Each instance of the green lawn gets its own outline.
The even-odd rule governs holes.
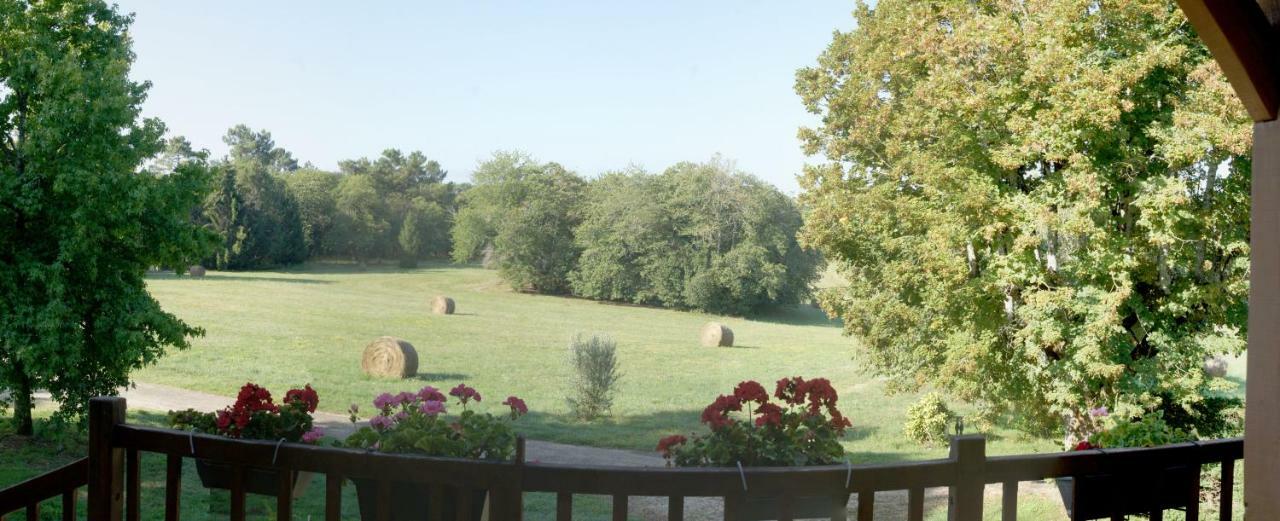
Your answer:
[[[532,438],[592,445],[650,450],[662,434],[700,430],[697,419],[703,406],[744,378],[770,383],[782,376],[828,377],[840,390],[842,407],[856,425],[845,444],[854,462],[884,462],[945,456],[945,447],[921,447],[902,438],[901,425],[913,395],[885,396],[884,382],[862,371],[852,357],[856,340],[842,336],[840,326],[809,306],[788,307],[750,320],[567,298],[520,294],[505,288],[492,271],[438,263],[411,271],[378,265],[362,271],[345,264],[317,264],[286,271],[241,273],[212,272],[202,280],[157,273],[149,279],[149,288],[166,309],[209,331],[191,350],[171,353],[158,364],[135,374],[138,380],[228,395],[249,380],[279,391],[309,382],[320,391],[322,410],[343,413],[352,402],[365,407],[377,392],[467,383],[480,389],[491,408],[509,393],[526,398],[533,412],[520,427]],[[606,332],[618,341],[624,379],[611,421],[580,423],[568,417],[565,399],[568,376],[565,345],[575,333]],[[14,483],[79,456],[84,447],[62,449],[46,442],[7,438],[0,428],[0,486]],[[419,378],[404,382],[370,379],[360,374],[359,361],[364,345],[379,335],[404,337],[416,346],[421,360]],[[219,496],[202,489],[188,464],[184,486],[184,519],[225,519]],[[989,454],[1057,451],[1051,441],[1031,440],[1000,429],[990,434]],[[144,518],[154,518],[162,505],[163,462],[157,457],[145,462]],[[737,348],[701,348],[696,343],[698,329],[708,320],[724,321],[736,332]],[[1019,519],[1054,520],[1062,518],[1056,496],[1023,494]],[[314,486],[299,502],[295,519],[320,518],[322,486]],[[526,499],[528,520],[553,518],[554,497],[530,494]],[[582,519],[607,519],[608,500],[586,496],[576,504]],[[438,293],[455,298],[459,312],[451,317],[429,314],[430,299]],[[131,421],[155,424],[162,421],[157,414],[131,411]],[[999,497],[988,499],[987,518],[998,519]],[[1232,380],[1244,382],[1243,361],[1232,362]],[[931,508],[930,519],[945,519],[945,507]],[[354,517],[355,498],[349,492],[344,505]],[[270,511],[270,502],[259,498],[260,514]],[[54,520],[56,504],[41,517]]]
[[[705,405],[743,379],[756,379],[769,384],[783,376],[828,377],[840,390],[842,407],[856,425],[846,444],[856,462],[874,462],[942,456],[944,447],[924,448],[904,440],[900,433],[904,412],[915,396],[884,396],[884,382],[862,371],[852,357],[855,343],[817,309],[805,306],[786,307],[753,320],[511,292],[492,271],[438,263],[414,270],[373,266],[365,272],[344,264],[316,264],[293,270],[244,273],[211,272],[205,279],[154,275],[148,287],[166,309],[209,332],[191,350],[171,353],[157,365],[135,373],[139,380],[229,395],[248,380],[279,390],[309,382],[321,392],[321,409],[343,413],[352,402],[365,407],[376,393],[466,382],[483,392],[492,406],[511,393],[525,398],[533,411],[521,427],[529,437],[571,443],[650,450],[662,434],[699,430],[698,415]],[[607,333],[617,340],[623,378],[611,421],[582,424],[568,417],[565,401],[569,373],[565,347],[574,333]],[[359,362],[364,345],[379,335],[399,336],[413,343],[420,356],[419,377],[404,382],[371,379],[360,373]],[[698,330],[708,320],[721,320],[735,330],[735,348],[702,348],[696,342]],[[998,432],[989,452],[1006,453],[1055,450],[1052,443],[1026,440],[1010,432]],[[439,293],[455,298],[459,311],[450,317],[429,314],[429,300]]]

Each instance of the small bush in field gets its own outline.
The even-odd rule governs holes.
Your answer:
[[[593,335],[588,338],[578,335],[571,341],[569,356],[573,371],[570,395],[567,400],[571,411],[577,418],[584,420],[592,420],[609,414],[618,382],[621,376],[616,355],[616,343],[606,336]]]
[[[904,433],[908,438],[920,443],[938,443],[945,442],[947,438],[947,426],[955,416],[947,407],[937,392],[931,392],[922,397],[920,401],[908,408],[906,421],[904,425]]]

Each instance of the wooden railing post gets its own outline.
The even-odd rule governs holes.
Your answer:
[[[124,493],[124,449],[113,447],[111,441],[113,428],[125,422],[126,402],[122,397],[97,397],[90,400],[89,415],[89,435],[88,458],[89,469],[88,490],[88,518],[97,521],[118,521],[122,518]]]
[[[950,487],[948,521],[981,521],[983,513],[983,500],[985,485],[985,437],[980,435],[953,436],[950,448],[950,457],[956,464],[955,486]]]

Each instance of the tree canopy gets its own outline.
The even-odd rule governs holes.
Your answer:
[[[1088,435],[1090,409],[1104,406],[1123,417],[1138,417],[1172,403],[1189,411],[1218,385],[1200,369],[1206,356],[1237,353],[1244,348],[1248,266],[1250,138],[1248,121],[1223,76],[1174,3],[1161,0],[1080,1],[1050,0],[981,2],[882,0],[873,8],[860,2],[855,30],[838,34],[814,66],[798,71],[796,89],[821,124],[800,131],[807,153],[824,155],[829,162],[808,167],[801,181],[809,214],[802,237],[838,266],[851,285],[824,293],[822,307],[844,319],[847,332],[861,337],[864,360],[903,389],[931,384],[983,405],[987,418],[1009,414],[1027,431],[1042,433],[1066,427],[1071,435]]]
[[[113,393],[127,383],[130,371],[155,361],[169,347],[183,348],[202,331],[165,312],[146,290],[143,277],[149,267],[162,265],[182,267],[206,254],[212,243],[212,234],[193,224],[189,217],[209,187],[208,167],[199,158],[158,166],[146,162],[164,149],[162,122],[139,116],[149,84],[128,78],[133,58],[127,33],[131,20],[104,2],[87,0],[74,2],[0,2],[0,295],[0,386],[13,393],[19,433],[31,433],[31,392],[46,388],[61,406],[60,417],[82,413],[90,396]]]
[[[803,222],[800,210],[791,198],[753,176],[736,171],[732,164],[717,157],[705,163],[683,162],[655,175],[636,170],[605,175],[591,182],[584,201],[582,224],[576,229],[576,243],[583,253],[571,278],[575,294],[591,298],[624,301],[719,313],[746,314],[757,312],[767,305],[796,303],[809,296],[821,260],[814,251],[801,248],[795,237]]]

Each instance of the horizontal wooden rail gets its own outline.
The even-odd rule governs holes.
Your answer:
[[[949,487],[951,520],[968,521],[983,520],[985,484],[1002,484],[1002,521],[1016,521],[1018,482],[1077,477],[1073,483],[1087,489],[1082,481],[1160,475],[1170,471],[1195,480],[1204,465],[1220,463],[1223,486],[1218,519],[1231,519],[1235,462],[1244,455],[1242,438],[1185,443],[1152,448],[1103,450],[987,457],[982,436],[955,437],[949,458],[889,464],[796,467],[686,468],[595,466],[524,463],[522,439],[514,461],[496,462],[419,456],[265,441],[243,440],[125,424],[123,399],[95,399],[91,404],[90,457],[1,491],[0,513],[26,508],[29,519],[37,515],[38,502],[62,494],[74,516],[74,489],[88,484],[90,518],[113,521],[139,519],[140,452],[166,454],[165,491],[165,520],[178,520],[182,464],[187,457],[223,467],[229,476],[232,519],[243,519],[249,473],[256,469],[311,472],[324,475],[325,520],[341,518],[341,482],[351,479],[375,488],[361,493],[376,498],[374,518],[387,519],[393,508],[384,502],[405,485],[430,506],[430,519],[444,518],[445,498],[456,507],[452,518],[468,520],[476,493],[488,498],[490,519],[520,520],[525,492],[555,493],[557,520],[571,520],[574,494],[610,496],[613,519],[626,519],[630,497],[667,497],[670,520],[683,519],[687,497],[723,498],[725,520],[789,519],[816,507],[835,520],[847,519],[845,497],[858,496],[857,520],[870,521],[874,516],[875,492],[907,491],[907,520],[923,520],[925,488]],[[293,472],[274,472],[277,519],[288,519],[292,512]],[[1172,508],[1187,508],[1189,518],[1198,514],[1198,480],[1194,488],[1177,488]],[[1073,501],[1117,494],[1094,486],[1095,495],[1073,494]],[[768,513],[752,502],[761,498],[776,500]],[[1121,503],[1104,507],[1109,517],[1120,516]],[[1153,506],[1153,518],[1160,518],[1160,510]]]
[[[38,511],[39,503],[58,496],[63,496],[63,519],[74,519],[76,490],[88,484],[88,458],[82,458],[73,462],[4,489],[0,490],[0,520],[13,511],[27,509],[29,518],[36,517],[33,513]]]

